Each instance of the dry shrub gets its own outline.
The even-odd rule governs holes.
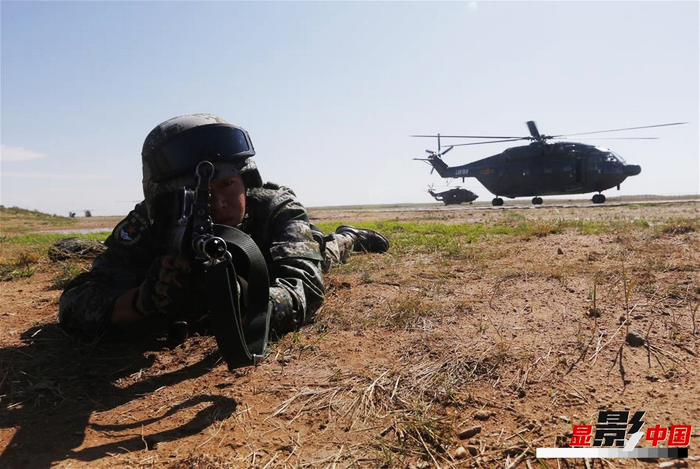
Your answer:
[[[32,251],[20,251],[9,263],[1,264],[0,267],[0,281],[11,281],[23,278],[30,277],[35,274],[35,269],[34,265],[39,262],[39,257],[37,253]]]
[[[434,316],[432,307],[422,297],[415,294],[409,294],[409,295],[401,297],[395,302],[390,303],[388,307],[387,316],[384,323],[388,328],[407,329],[411,329],[416,325],[423,320]]]
[[[678,235],[690,233],[696,231],[696,227],[689,222],[679,222],[675,223],[672,223],[662,228],[661,233],[671,235]]]
[[[23,251],[18,254],[15,258],[13,262],[16,267],[26,267],[35,264],[39,262],[39,257],[37,253],[33,251]]]
[[[543,237],[547,236],[551,234],[556,234],[561,232],[561,228],[559,226],[548,223],[537,223],[526,233],[530,236],[539,237]]]

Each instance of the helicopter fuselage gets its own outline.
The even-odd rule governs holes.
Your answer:
[[[461,188],[454,188],[443,192],[435,192],[431,189],[427,190],[437,201],[441,201],[446,205],[452,205],[464,203],[471,203],[479,197],[469,190]]]
[[[451,178],[459,178],[474,177],[488,190],[495,195],[511,198],[551,195],[581,194],[601,191],[620,185],[627,177],[639,174],[641,170],[640,166],[627,164],[620,156],[605,148],[578,143],[566,142],[547,143],[543,142],[534,142],[528,145],[510,148],[499,154],[460,166],[449,167],[439,156],[428,159],[442,177]]]

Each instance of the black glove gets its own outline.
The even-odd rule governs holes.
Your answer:
[[[156,315],[174,316],[180,314],[184,305],[188,304],[190,289],[192,281],[191,267],[185,256],[179,254],[171,254],[155,259],[148,270],[147,276],[136,292],[132,304],[133,309],[139,314],[145,317]]]

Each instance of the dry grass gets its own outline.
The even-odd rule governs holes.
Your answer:
[[[0,262],[0,281],[10,281],[30,277],[35,274],[35,266],[39,261],[39,257],[37,253],[33,251],[23,250],[13,256],[9,261]]]
[[[559,467],[555,461],[536,461],[535,449],[565,443],[572,424],[595,423],[599,410],[646,410],[648,424],[692,424],[700,417],[694,385],[698,375],[698,311],[700,303],[700,235],[696,224],[697,205],[679,205],[677,210],[623,207],[578,210],[558,209],[474,212],[438,212],[431,218],[372,221],[386,230],[394,243],[386,255],[356,255],[327,276],[327,298],[314,323],[273,343],[262,366],[230,372],[220,363],[212,337],[194,337],[176,347],[144,330],[141,339],[119,336],[87,344],[74,341],[54,325],[55,302],[60,292],[49,288],[85,267],[88,263],[49,264],[40,251],[35,277],[4,282],[5,291],[28,288],[29,283],[52,300],[28,306],[23,294],[5,297],[5,311],[27,316],[5,316],[0,362],[0,417],[13,430],[0,433],[3,462],[15,463],[35,453],[43,463],[66,467],[270,467]],[[631,347],[625,337],[634,330],[644,339],[643,347]],[[345,216],[325,219],[329,226],[352,219]],[[596,466],[622,467],[622,461],[595,462]],[[561,467],[587,467],[585,462],[560,462]],[[61,454],[48,453],[49,442],[60,447]],[[640,462],[626,461],[625,467],[648,467]],[[691,439],[691,455],[698,455],[698,443]]]

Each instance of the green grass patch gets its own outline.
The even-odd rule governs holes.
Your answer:
[[[505,213],[500,219],[492,223],[451,224],[430,222],[406,222],[391,220],[364,222],[350,221],[323,222],[316,225],[326,233],[332,233],[339,224],[346,224],[378,231],[390,239],[392,250],[399,252],[413,251],[423,253],[435,252],[439,251],[449,256],[459,256],[466,246],[491,236],[514,237],[520,240],[525,240],[573,231],[581,235],[592,235],[609,234],[625,230],[642,230],[653,229],[659,234],[675,235],[684,234],[700,230],[700,221],[693,219],[681,219],[658,222],[645,219],[623,220],[591,220],[585,219],[545,221],[527,219],[524,215],[517,213]]]
[[[390,239],[392,251],[399,253],[439,253],[451,258],[462,259],[470,245],[491,236],[512,236],[522,239],[529,239],[533,237],[541,237],[562,232],[564,228],[560,223],[526,222],[519,220],[516,224],[509,220],[489,225],[481,223],[455,224],[409,222],[389,221],[382,221],[355,223],[341,222],[324,222],[317,225],[324,233],[333,232],[336,227],[341,224],[350,224],[354,226],[375,230]]]
[[[18,267],[14,265],[10,264],[2,264],[0,267],[0,281],[13,281],[21,278],[25,278],[33,276],[35,272],[35,267],[33,266]]]
[[[106,232],[92,233],[87,233],[83,234],[79,233],[31,233],[15,235],[6,235],[3,242],[7,244],[35,246],[40,245],[50,245],[62,239],[72,237],[77,237],[100,241],[104,241],[111,233],[111,231],[104,231]]]
[[[579,220],[563,220],[559,221],[559,225],[564,229],[571,229],[582,235],[591,235],[608,234],[614,231],[613,227],[609,222],[593,220],[577,219]]]
[[[451,224],[429,223],[401,222],[393,221],[385,221],[354,223],[353,225],[378,231],[389,239],[393,250],[400,253],[412,252],[419,253],[425,253],[440,252],[447,255],[459,256],[466,245],[474,242],[486,234],[484,224]],[[333,232],[336,227],[345,222],[325,222],[317,225],[325,232]]]

